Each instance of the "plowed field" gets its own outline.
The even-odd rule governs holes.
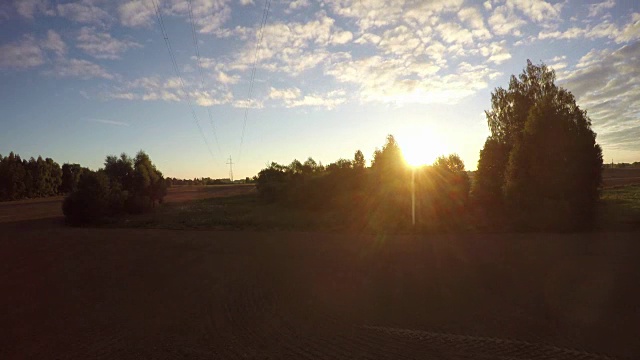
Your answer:
[[[636,233],[554,235],[548,234],[409,237],[379,237],[308,233],[193,231],[67,228],[52,220],[0,223],[0,359],[477,359],[636,359],[640,353],[640,295],[637,288],[640,283],[640,236]]]

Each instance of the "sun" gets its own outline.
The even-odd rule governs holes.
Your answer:
[[[398,139],[398,143],[406,163],[413,167],[418,167],[424,165],[432,164],[438,156],[443,155],[445,152],[444,146],[433,133],[425,131],[418,131],[402,136]]]

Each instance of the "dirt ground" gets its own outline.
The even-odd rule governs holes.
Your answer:
[[[640,354],[640,265],[640,233],[581,234],[502,234],[413,237],[393,237],[281,232],[245,232],[70,228],[62,226],[61,219],[50,214],[39,220],[3,222],[0,230],[0,359],[432,359],[637,359]],[[46,215],[52,198],[39,211],[31,202],[13,203],[1,213],[22,220],[21,212]]]
[[[209,359],[317,359],[634,359],[640,355],[640,300],[639,233],[580,234],[448,235],[424,237],[388,237],[280,232],[234,232],[69,228],[62,225],[60,197],[0,203],[0,344],[0,359],[83,359],[87,358],[164,359],[184,358]],[[236,195],[256,191],[250,186],[186,187],[172,187],[165,201],[176,202],[212,197]]]
[[[606,187],[620,186],[632,184],[640,184],[640,168],[612,168],[614,169],[605,168],[602,175],[603,181],[603,186]]]
[[[55,219],[63,216],[62,209],[63,196],[6,202],[0,202],[0,224],[5,223],[29,220],[46,219]],[[246,194],[256,191],[254,185],[222,185],[218,186],[176,186],[169,189],[164,201],[171,203],[188,201],[215,197],[228,196],[232,196]]]

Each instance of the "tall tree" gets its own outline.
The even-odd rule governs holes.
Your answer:
[[[508,89],[498,88],[492,93],[491,110],[486,113],[491,134],[480,154],[474,190],[477,199],[486,201],[485,206],[496,206],[506,200],[511,214],[515,214],[520,224],[527,223],[529,227],[548,222],[535,215],[550,214],[556,209],[554,217],[557,224],[561,222],[578,226],[588,222],[593,213],[601,179],[602,151],[595,141],[596,135],[591,129],[591,122],[584,110],[580,109],[571,93],[555,84],[555,72],[544,64],[536,65],[527,60],[527,66],[518,77],[512,75]]]
[[[364,156],[361,150],[357,150],[354,155],[353,167],[356,169],[360,169],[360,170],[364,169],[366,165],[366,161]]]
[[[59,191],[61,193],[69,193],[76,190],[83,168],[78,164],[74,164],[64,163],[61,169],[62,173],[61,183]]]

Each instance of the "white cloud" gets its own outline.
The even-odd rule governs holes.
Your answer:
[[[200,33],[215,33],[221,29],[223,24],[231,18],[231,8],[229,5],[230,0],[191,0],[192,11],[194,22]],[[181,16],[188,19],[189,15],[189,2],[182,0],[168,0],[169,6],[167,12],[172,15]]]
[[[291,10],[295,10],[305,8],[310,6],[310,1],[308,0],[294,0],[290,2],[288,8]]]
[[[288,108],[301,107],[310,107],[332,109],[346,101],[346,92],[343,90],[334,90],[324,94],[315,93],[302,95],[300,89],[296,88],[277,89],[273,87],[270,87],[268,98],[274,100],[279,100],[283,102],[284,106]]]
[[[104,98],[113,99],[155,101],[178,102],[190,100],[200,106],[210,106],[220,104],[227,104],[232,102],[233,96],[229,90],[224,87],[216,86],[207,86],[206,89],[202,89],[198,81],[175,77],[163,78],[156,76],[151,77],[143,77],[132,80],[125,80],[114,86],[110,90],[103,94]]]
[[[58,56],[62,56],[66,53],[67,49],[66,45],[59,34],[53,30],[48,30],[47,34],[47,38],[42,43],[42,47],[48,50],[55,52]]]
[[[0,68],[9,69],[24,69],[39,66],[45,62],[44,57],[44,53],[33,36],[25,35],[20,41],[7,44],[0,46]]]
[[[471,31],[473,35],[476,39],[490,39],[492,36],[488,29],[486,28],[484,18],[481,12],[477,8],[473,7],[467,7],[458,11],[458,16],[459,20],[466,24],[466,25],[472,29]]]
[[[221,83],[226,85],[235,84],[239,82],[240,78],[238,75],[230,75],[228,74],[223,71],[218,71],[218,72],[216,76],[216,80]]]
[[[402,15],[404,0],[327,0],[326,2],[334,13],[343,17],[356,19],[357,23],[361,30],[389,25],[395,23]]]
[[[271,87],[269,93],[269,99],[291,100],[296,99],[300,97],[301,93],[300,89],[293,87],[295,88],[281,89],[277,89],[273,87]]]
[[[148,26],[151,24],[155,13],[154,9],[153,0],[132,0],[122,3],[118,8],[119,18],[122,25],[131,27]]]
[[[343,90],[335,90],[329,92],[325,94],[313,94],[305,95],[301,98],[289,100],[285,100],[285,106],[290,108],[299,107],[308,107],[329,109],[329,110],[333,109],[346,101],[346,92]]]
[[[206,107],[210,106],[230,103],[233,99],[232,93],[228,92],[206,91],[199,90],[190,92],[190,97],[195,100],[196,104],[200,106]]]
[[[264,104],[262,101],[254,99],[249,100],[245,99],[241,99],[243,100],[236,100],[231,103],[233,107],[238,108],[245,108],[260,109],[264,108]]]
[[[383,51],[388,54],[393,54],[402,56],[405,55],[409,55],[417,51],[419,52],[423,51],[418,48],[424,48],[423,44],[420,38],[418,38],[417,34],[403,24],[399,26],[385,31],[380,38],[378,46]]]
[[[262,69],[272,72],[282,72],[292,76],[296,76],[305,71],[316,67],[329,59],[331,54],[328,50],[329,45],[347,41],[352,34],[334,26],[335,21],[323,12],[318,12],[313,20],[305,22],[293,22],[287,23],[275,21],[265,26],[261,46],[257,55],[257,65]],[[215,65],[217,69],[225,72],[236,71],[244,71],[252,67],[255,59],[255,44],[257,40],[257,28],[245,43],[239,51],[233,54],[216,60]],[[203,59],[203,67],[211,67],[210,59]]]
[[[81,49],[88,54],[99,59],[119,59],[122,53],[132,48],[141,47],[141,44],[128,40],[122,40],[113,38],[109,33],[103,32],[98,32],[95,28],[83,27],[80,32],[77,38],[77,47]]]
[[[440,67],[433,63],[416,62],[406,64],[403,59],[393,58],[384,58],[378,55],[355,60],[346,59],[331,66],[326,72],[340,82],[358,85],[360,100],[366,102],[373,101],[377,102],[401,104],[410,103],[455,103],[461,99],[474,93],[478,90],[488,87],[487,81],[495,76],[496,72],[485,65],[470,68],[466,68],[458,73],[446,75],[439,75]]]
[[[335,45],[338,44],[345,44],[349,42],[353,39],[353,35],[351,32],[347,31],[337,31],[332,34],[331,41],[331,43]]]
[[[471,44],[473,43],[473,36],[471,32],[467,29],[463,27],[456,23],[449,22],[439,24],[436,28],[440,35],[443,40],[448,43]]]
[[[560,19],[560,14],[563,4],[564,3],[558,3],[554,5],[544,0],[506,0],[506,6],[512,8],[517,8],[533,21],[538,22],[546,22]]]
[[[630,45],[626,45],[614,50],[605,49],[601,50],[592,50],[582,57],[573,70],[559,73],[559,82],[576,96],[578,104],[589,113],[595,130],[599,135],[600,142],[609,148],[638,149],[638,138],[640,138],[640,128],[638,124],[638,114],[640,114],[640,105],[637,100],[640,96],[640,89],[637,85],[640,81],[640,41]]]
[[[64,59],[56,62],[53,69],[45,71],[44,74],[60,77],[73,77],[83,79],[97,78],[110,79],[114,79],[114,76],[101,66],[86,60],[71,58],[73,59]]]
[[[625,42],[634,41],[632,40],[640,39],[640,13],[633,13],[631,16],[631,21],[622,28],[620,32],[616,38],[616,42],[620,43]]]
[[[29,19],[33,19],[36,13],[40,12],[50,16],[55,14],[52,9],[48,0],[14,0],[14,5],[18,14],[24,17]]]
[[[608,9],[614,8],[615,4],[615,0],[606,0],[602,2],[589,5],[589,17],[594,17],[599,15]]]
[[[95,0],[80,0],[82,1],[58,4],[56,8],[59,16],[64,17],[73,21],[81,23],[103,25],[112,20],[112,18],[106,11],[95,5]]]
[[[565,39],[565,40],[586,38],[590,39],[607,38],[615,40],[616,43],[622,43],[629,42],[640,39],[640,13],[634,13],[630,15],[630,21],[620,27],[606,19],[594,26],[590,24],[584,28],[576,27],[572,27],[562,31],[543,31],[538,34],[538,39],[542,40],[549,39]]]
[[[511,58],[510,54],[505,47],[506,45],[506,40],[503,40],[499,42],[494,42],[489,44],[485,46],[480,49],[481,55],[488,57],[487,61],[492,62],[496,64],[500,64],[505,61]]]
[[[514,14],[513,10],[505,5],[497,6],[488,20],[489,25],[494,33],[502,36],[511,34],[519,37],[521,34],[520,28],[526,24],[524,20]]]

